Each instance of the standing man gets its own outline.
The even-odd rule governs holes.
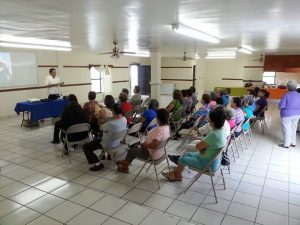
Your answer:
[[[45,80],[45,85],[47,86],[48,90],[48,98],[51,99],[55,99],[59,98],[60,92],[60,85],[62,85],[65,83],[60,81],[62,80],[57,76],[56,75],[56,70],[54,68],[50,68],[52,69],[49,69],[49,74],[51,74],[47,76]]]

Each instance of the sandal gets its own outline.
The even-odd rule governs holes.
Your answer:
[[[180,177],[175,177],[175,175],[170,172],[162,172],[161,174],[166,178],[167,178],[169,182],[182,181],[182,178]]]
[[[116,161],[115,164],[116,164],[118,168],[116,169],[120,172],[126,173],[130,173],[129,172],[128,166],[127,168],[124,168],[124,166],[121,161]]]

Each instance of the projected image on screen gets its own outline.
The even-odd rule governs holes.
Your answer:
[[[0,52],[0,88],[13,87],[28,86],[37,85],[38,81],[37,78],[37,74],[36,57],[34,53],[27,53],[5,52]]]
[[[8,53],[1,53],[0,56],[0,82],[9,82],[11,79],[11,65],[10,54]]]

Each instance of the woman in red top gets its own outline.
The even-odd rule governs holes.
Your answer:
[[[119,96],[119,100],[121,104],[121,108],[122,110],[123,116],[125,116],[127,120],[127,124],[130,124],[132,120],[132,118],[131,117],[127,117],[125,114],[128,112],[132,111],[132,105],[128,102],[128,98],[127,94],[126,94],[122,92]]]

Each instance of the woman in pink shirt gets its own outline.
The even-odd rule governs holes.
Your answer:
[[[235,115],[234,115],[235,113],[233,109],[231,108],[229,109],[225,109],[225,115],[226,119],[230,126],[231,131],[236,125]]]
[[[126,156],[126,159],[125,159],[121,161],[117,161],[116,164],[118,166],[118,170],[121,172],[128,173],[129,171],[129,166],[131,163],[136,157],[144,159],[147,159],[151,157],[154,161],[160,158],[165,154],[164,149],[165,148],[159,148],[159,145],[164,141],[170,137],[170,129],[168,123],[169,118],[169,114],[167,110],[165,109],[160,109],[158,110],[157,111],[157,120],[158,126],[154,128],[150,131],[149,132],[144,143],[140,147],[134,148],[129,149]]]

